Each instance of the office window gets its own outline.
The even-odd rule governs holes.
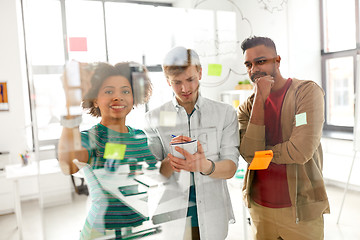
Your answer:
[[[107,2],[105,5],[107,33],[107,39],[109,58],[109,62],[113,63],[121,61],[134,61],[147,64],[145,65],[157,65],[162,63],[162,58],[172,46],[172,32],[167,30],[166,26],[171,22],[169,12],[172,12],[172,8],[166,7],[157,7],[146,5],[125,3]],[[176,16],[171,17],[176,18]]]
[[[356,36],[355,4],[355,0],[345,0],[341,1],[335,0],[324,0],[324,19],[325,17],[324,25],[324,31],[325,36],[324,43],[324,52],[333,52],[351,49],[354,49],[356,46]]]
[[[60,135],[62,128],[59,123],[60,117],[66,114],[66,106],[65,95],[62,84],[62,79],[65,63],[70,60],[75,60],[81,62],[89,62],[108,61],[113,64],[122,61],[134,61],[158,67],[149,68],[154,73],[162,71],[159,67],[166,52],[175,44],[173,40],[172,31],[164,31],[163,26],[167,24],[170,29],[171,21],[163,21],[172,17],[172,8],[160,6],[156,7],[148,4],[134,4],[95,0],[91,1],[83,0],[76,1],[68,0],[24,0],[24,15],[29,69],[29,77],[33,92],[32,98],[36,120],[34,138],[39,144],[40,150],[45,149],[56,143]],[[127,121],[132,127],[143,128],[142,118],[146,110],[146,105],[133,109]],[[90,116],[84,112],[81,128],[89,128],[100,120]],[[155,81],[163,81],[163,74],[160,80],[156,74]],[[154,87],[159,85],[154,81]]]
[[[219,51],[233,54],[236,44],[236,14],[232,12],[192,9],[173,8],[166,4],[154,6],[149,3],[128,3],[109,0],[102,1],[98,0],[25,0],[24,17],[26,36],[26,43],[29,54],[28,63],[31,70],[29,75],[30,83],[34,90],[32,98],[36,120],[34,127],[34,140],[39,142],[39,146],[47,148],[50,144],[56,144],[62,129],[59,122],[61,116],[67,114],[65,95],[62,84],[62,79],[65,63],[71,60],[82,62],[90,62],[107,61],[112,64],[123,61],[134,61],[145,64],[150,72],[150,77],[154,87],[153,95],[148,105],[135,108],[128,117],[127,124],[137,128],[144,128],[143,116],[145,112],[172,98],[172,94],[167,85],[161,66],[164,56],[172,47],[181,45],[196,49],[201,57],[216,57]],[[88,128],[97,123],[100,119],[89,116],[86,112],[82,112],[84,118],[80,130]],[[81,114],[80,105],[76,112],[70,111],[71,114]]]
[[[27,135],[27,137],[34,137],[34,140],[40,143],[58,137],[60,133],[59,122],[59,117],[62,113],[62,109],[65,105],[65,99],[63,94],[60,76],[61,76],[62,67],[65,63],[64,43],[63,38],[62,27],[61,6],[59,1],[38,1],[27,1],[24,17],[25,22],[26,42],[27,46],[28,66],[30,74],[29,79],[34,91],[31,97],[35,104],[33,104],[36,118],[32,121],[36,123],[34,136]],[[28,142],[33,142],[33,139],[29,139]]]
[[[360,49],[359,38],[356,33],[359,33],[359,0],[346,0],[342,1],[332,0],[320,0],[322,15],[321,21],[322,39],[322,84],[326,95],[325,100],[326,111],[324,130],[326,130],[352,133],[354,125],[355,84],[357,77],[357,53]]]
[[[98,1],[66,1],[66,25],[69,60],[76,60],[82,62],[87,62],[106,61],[105,31],[104,26],[104,17],[102,7],[102,3]]]
[[[26,5],[25,23],[27,42],[28,46],[32,46],[27,51],[30,55],[29,59],[33,67],[37,69],[41,66],[56,66],[65,64],[63,35],[62,30],[61,8],[60,1],[38,1],[28,1]],[[46,11],[41,10],[46,8]]]
[[[354,101],[354,74],[353,57],[343,57],[341,58],[333,58],[326,61],[326,68],[327,72],[326,76],[327,80],[327,93],[326,98],[328,106],[327,117],[327,123],[333,125],[346,126],[350,127],[354,125],[354,107],[353,109]]]

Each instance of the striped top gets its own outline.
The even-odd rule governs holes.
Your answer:
[[[105,167],[105,164],[109,169],[106,170],[115,171],[119,165],[124,164],[129,164],[134,163],[134,159],[137,162],[145,161],[148,165],[153,166],[156,164],[156,160],[150,151],[148,146],[146,134],[143,131],[138,129],[134,129],[128,126],[127,127],[129,131],[128,133],[120,133],[111,129],[110,129],[99,123],[90,129],[81,132],[82,146],[88,150],[89,158],[88,163],[95,169],[100,169]],[[122,144],[126,145],[126,150],[123,160],[103,159],[105,149],[105,145],[107,142],[112,143]]]
[[[106,127],[101,124],[97,124],[90,129],[81,132],[82,146],[87,149],[89,156],[89,169],[84,170],[85,176],[87,180],[90,194],[93,201],[84,226],[81,235],[80,239],[92,239],[94,231],[101,235],[105,233],[105,229],[112,229],[119,230],[124,227],[137,226],[141,225],[143,221],[148,220],[145,217],[134,211],[116,197],[109,192],[102,189],[96,177],[91,170],[105,168],[110,171],[116,171],[117,167],[122,164],[135,164],[140,161],[145,161],[151,166],[155,166],[156,160],[149,150],[146,136],[142,130],[134,129],[128,126],[129,133],[120,133]],[[126,145],[124,159],[120,160],[114,159],[104,159],[105,144],[108,142]]]

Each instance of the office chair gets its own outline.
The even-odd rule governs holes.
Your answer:
[[[88,187],[85,183],[85,181],[84,177],[78,175],[74,176],[75,175],[71,175],[70,174],[71,178],[75,191],[78,195],[83,195],[81,194],[88,196],[89,196],[89,192]],[[75,181],[76,178],[79,178],[80,180],[80,185],[77,185]]]

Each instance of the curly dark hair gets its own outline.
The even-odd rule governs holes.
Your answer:
[[[96,99],[100,88],[104,81],[108,78],[112,76],[122,76],[128,79],[130,83],[132,90],[134,102],[134,106],[144,104],[148,102],[152,93],[152,85],[150,80],[148,76],[148,71],[145,66],[135,62],[121,62],[114,65],[108,63],[102,62],[97,63],[93,74],[91,78],[91,87],[88,91],[84,96],[81,105],[83,109],[89,109],[89,114],[96,117],[100,117],[101,113],[99,108],[94,106],[94,102]]]

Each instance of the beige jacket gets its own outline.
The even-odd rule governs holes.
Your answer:
[[[274,146],[265,146],[265,126],[256,125],[249,123],[254,96],[254,93],[242,104],[238,107],[238,118],[240,125],[240,153],[245,160],[249,163],[252,161],[255,151],[264,150],[272,150],[274,154],[272,162],[278,164],[286,164],[287,177],[290,195],[294,216],[294,221],[310,220],[318,217],[325,213],[329,213],[330,209],[322,174],[323,162],[323,155],[320,141],[322,134],[322,130],[324,119],[324,92],[315,82],[293,79],[284,99],[281,114],[282,132],[283,142]],[[243,189],[243,194],[246,205],[250,208],[250,199],[251,185],[254,173],[253,171],[247,170],[245,177]]]

